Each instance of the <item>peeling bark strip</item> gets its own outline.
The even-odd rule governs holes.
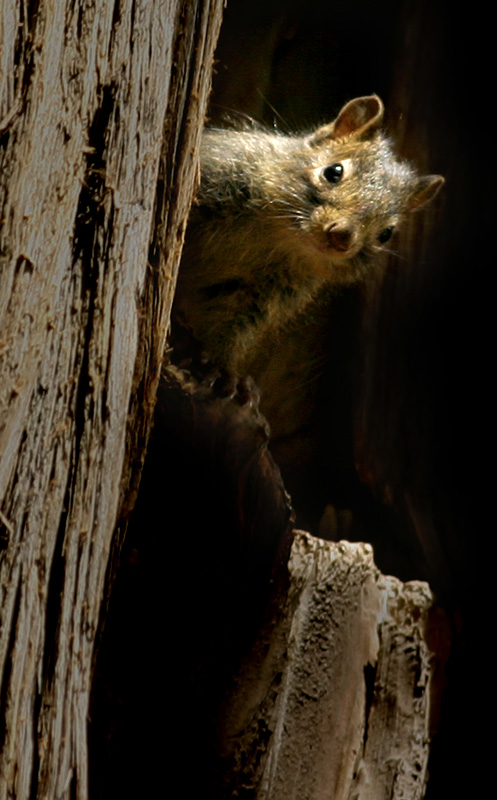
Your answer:
[[[228,797],[243,785],[251,797],[263,800],[420,800],[424,795],[428,752],[429,696],[432,658],[425,639],[432,596],[426,584],[419,582],[402,583],[396,578],[383,576],[375,566],[370,545],[326,542],[297,532],[289,562],[290,583],[286,612],[276,629],[263,636],[239,677],[240,692],[230,697],[225,710],[223,728],[224,756],[229,785],[220,796]]]
[[[184,225],[196,173],[197,143],[205,112],[213,52],[221,17],[222,1],[150,0],[4,2],[0,11],[0,798],[88,798],[86,730],[92,659],[113,532],[121,509],[131,506],[129,486],[137,482],[152,411]],[[153,243],[157,224],[160,228],[159,247]]]

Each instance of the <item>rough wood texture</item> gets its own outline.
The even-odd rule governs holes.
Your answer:
[[[208,93],[212,56],[221,17],[222,2],[146,2],[142,0],[20,3],[4,0],[0,12],[0,347],[0,518],[3,550],[0,566],[0,797],[88,798],[86,728],[93,653],[113,532],[119,516],[131,506],[150,421],[183,231],[197,170],[196,150]]]
[[[326,542],[305,533],[291,534],[292,514],[280,475],[268,451],[268,428],[246,381],[234,396],[215,396],[209,379],[200,384],[171,366],[164,371],[153,434],[138,503],[124,551],[123,566],[117,578],[97,671],[99,679],[92,714],[94,737],[96,798],[106,798],[114,789],[121,798],[155,794],[162,787],[164,761],[182,773],[188,771],[193,751],[197,770],[189,779],[190,795],[219,800],[242,796],[256,800],[358,800],[420,800],[424,794],[431,724],[432,666],[433,632],[442,626],[431,614],[432,595],[424,582],[403,582],[381,574],[374,563],[371,545]],[[156,728],[157,718],[174,720],[174,742]],[[164,639],[156,636],[167,618],[168,658],[164,659]]]
[[[277,625],[264,632],[239,675],[235,689],[227,702],[223,720],[226,791],[217,796],[235,796],[242,786],[257,800],[312,800],[417,800],[424,796],[429,739],[430,688],[432,663],[427,641],[432,596],[425,582],[402,583],[395,578],[383,576],[375,566],[370,545],[326,542],[297,532],[289,561],[290,584],[285,609]]]

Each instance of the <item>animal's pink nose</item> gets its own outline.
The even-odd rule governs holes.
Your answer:
[[[326,232],[327,238],[330,246],[335,250],[342,252],[346,252],[351,247],[353,240],[353,232],[350,227],[347,226],[340,223],[333,223]]]

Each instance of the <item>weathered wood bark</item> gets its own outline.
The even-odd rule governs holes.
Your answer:
[[[28,4],[5,0],[0,10],[0,330],[0,519],[3,549],[0,567],[0,797],[88,798],[88,771],[86,733],[92,659],[115,523],[131,508],[150,423],[184,227],[197,171],[197,145],[205,111],[213,52],[222,13],[222,2],[131,2],[71,3],[64,0]]]
[[[200,385],[174,368],[167,368],[160,389],[157,424],[153,434],[139,500],[116,585],[99,663],[99,694],[94,701],[94,749],[101,753],[97,797],[106,798],[113,789],[123,799],[144,791],[148,796],[162,786],[164,763],[186,773],[195,752],[195,770],[188,780],[189,796],[222,800],[243,795],[258,800],[285,800],[289,796],[335,800],[360,796],[372,800],[419,800],[424,793],[432,721],[431,700],[439,694],[432,670],[444,657],[430,641],[442,638],[443,626],[432,625],[432,596],[425,582],[406,583],[381,575],[374,563],[371,545],[326,542],[303,533],[293,533],[289,499],[268,449],[267,423],[258,411],[256,397],[216,397],[207,380]],[[167,732],[157,728],[157,719],[168,719]],[[130,764],[124,776],[119,775],[119,764]]]
[[[368,800],[418,800],[424,796],[429,745],[430,698],[433,661],[427,642],[433,598],[425,582],[402,583],[395,578],[383,576],[374,565],[372,547],[360,544],[326,542],[297,531],[289,560],[289,587],[277,625],[265,631],[242,668],[225,708],[223,738],[226,787],[222,797],[236,796],[242,786],[259,800],[287,800],[290,796],[304,800],[347,800],[358,797]]]

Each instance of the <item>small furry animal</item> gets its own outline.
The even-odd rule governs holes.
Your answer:
[[[179,276],[173,316],[187,326],[213,364],[230,374],[241,375],[250,352],[263,344],[266,335],[300,313],[317,296],[324,284],[348,284],[360,281],[375,269],[375,257],[407,214],[433,199],[445,180],[439,175],[418,176],[411,166],[395,157],[388,138],[379,130],[384,110],[381,100],[375,95],[353,99],[344,106],[335,120],[307,135],[289,135],[267,130],[205,130],[201,152],[201,182],[191,215]]]

